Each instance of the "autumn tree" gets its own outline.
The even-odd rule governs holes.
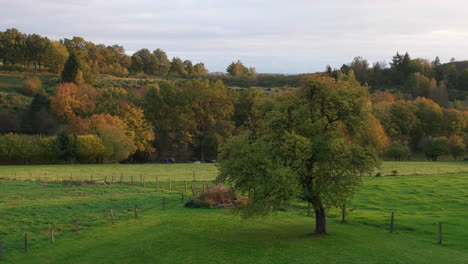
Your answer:
[[[55,94],[51,100],[51,110],[60,122],[65,122],[69,121],[73,119],[77,116],[84,116],[88,115],[92,112],[96,105],[95,97],[96,98],[94,89],[77,85],[73,83],[62,83],[57,86],[57,90]]]
[[[63,70],[65,63],[66,62],[69,55],[68,51],[64,45],[57,41],[52,41],[51,46],[46,55],[46,66],[48,66],[49,70],[50,71],[54,73],[61,73]]]
[[[240,211],[244,216],[248,217],[268,214],[297,199],[311,203],[315,213],[315,233],[320,234],[327,233],[326,210],[335,206],[339,207],[350,200],[360,183],[362,174],[371,172],[378,163],[377,151],[365,137],[361,129],[367,125],[369,111],[369,95],[366,88],[359,85],[357,81],[346,76],[339,80],[318,75],[311,75],[304,78],[301,89],[281,95],[273,109],[267,113],[265,122],[254,130],[247,130],[229,140],[220,153],[220,173],[218,180],[232,185],[234,189],[249,194],[249,203]]]
[[[44,91],[42,87],[42,82],[40,78],[36,76],[35,77],[29,78],[24,82],[24,85],[21,91],[24,95],[31,96],[32,96],[39,93],[44,93]]]
[[[150,143],[155,139],[155,135],[152,129],[151,125],[145,118],[144,114],[144,110],[137,106],[133,104],[128,102],[123,105],[123,112],[120,117],[125,124],[126,124],[125,131],[126,136],[132,140],[135,147],[137,151],[146,152],[151,152],[155,150]]]
[[[467,149],[465,144],[463,138],[457,135],[451,135],[449,138],[450,143],[449,144],[449,150],[455,160],[456,160],[465,153]]]
[[[227,70],[226,70],[228,74],[234,77],[249,78],[254,79],[256,75],[256,73],[255,68],[248,68],[239,60],[235,61],[237,62],[232,62],[227,68]]]

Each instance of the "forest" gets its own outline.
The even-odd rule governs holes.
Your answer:
[[[130,56],[121,45],[94,44],[79,36],[71,39],[51,40],[36,34],[24,34],[14,28],[0,32],[0,88],[0,164],[108,163],[125,162],[197,161],[212,162],[217,159],[219,149],[227,139],[267,122],[264,117],[292,92],[303,86],[309,76],[320,76],[346,83],[350,88],[363,87],[366,91],[372,114],[367,115],[369,140],[378,147],[381,157],[397,160],[411,159],[414,153],[423,153],[426,159],[437,160],[440,156],[450,154],[456,160],[466,155],[468,141],[468,112],[465,101],[468,90],[468,63],[453,60],[443,65],[437,56],[433,61],[419,58],[412,59],[408,53],[395,55],[390,63],[379,62],[372,65],[365,59],[358,57],[336,70],[329,66],[321,73],[289,75],[257,73],[255,67],[248,67],[236,60],[226,67],[226,73],[210,73],[201,62],[195,63],[175,57],[170,60],[163,50],[140,49]],[[22,83],[13,85],[8,78],[19,75]]]

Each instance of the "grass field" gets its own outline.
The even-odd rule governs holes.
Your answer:
[[[308,235],[313,231],[313,218],[307,216],[305,206],[299,204],[267,218],[244,220],[218,209],[186,209],[181,206],[181,193],[184,189],[184,182],[174,182],[173,191],[155,192],[155,183],[147,184],[145,189],[141,184],[133,186],[129,184],[74,186],[65,186],[60,183],[49,183],[0,180],[0,240],[4,241],[5,258],[2,263],[271,263],[468,263],[468,174],[453,174],[427,175],[365,178],[363,187],[354,200],[346,223],[339,222],[339,211],[329,211],[329,235],[320,237]],[[148,167],[148,173],[153,171],[175,178],[178,173],[189,173],[186,179],[191,179],[191,170],[204,168],[207,179],[212,179],[216,173],[216,167],[212,164],[116,165],[121,171],[128,166]],[[99,172],[112,171],[113,165],[79,165],[66,168]],[[437,245],[437,222],[443,222],[444,245]],[[23,232],[30,232],[30,253],[23,253]],[[56,243],[52,245],[47,238],[51,222],[56,228]],[[395,212],[395,234],[387,232],[391,211]],[[77,237],[72,231],[75,219],[80,219],[81,235]],[[115,210],[115,225],[110,224],[109,215],[110,207]],[[134,220],[133,207],[138,204],[140,217]],[[162,211],[162,198],[167,198],[167,209]],[[463,163],[443,164],[457,168]],[[405,163],[418,168],[419,163]],[[58,170],[67,167],[51,166]],[[169,188],[166,183],[161,188]]]
[[[117,179],[123,172],[125,181],[130,182],[132,175],[136,181],[142,175],[148,181],[154,181],[157,176],[162,181],[168,181],[170,177],[174,181],[193,180],[193,172],[197,180],[214,180],[218,174],[216,164],[202,163],[203,164],[186,163],[180,163],[178,164],[99,164],[67,165],[39,165],[17,166],[0,166],[0,177],[15,179],[15,178],[24,180],[29,179],[43,179],[47,177],[49,181],[67,179],[73,178],[74,179],[102,179],[107,176],[110,182],[112,175]],[[425,161],[412,162],[408,161],[397,162],[391,161],[383,161],[381,168],[375,171],[384,175],[391,174],[392,170],[396,170],[400,176],[401,175],[424,174],[424,175],[433,174],[468,172],[468,162],[460,161],[429,162]]]

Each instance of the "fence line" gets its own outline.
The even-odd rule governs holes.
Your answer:
[[[121,173],[120,177],[120,181],[107,181],[107,177],[95,179],[93,174],[89,179],[75,179],[71,173],[69,179],[64,179],[57,181],[49,181],[47,176],[33,180],[32,175],[24,180],[25,181],[60,183],[94,184],[100,182],[103,184],[107,184],[128,187],[133,186],[146,188],[148,184],[151,188],[158,192],[164,193],[168,192],[173,194],[180,193],[181,197],[180,202],[184,203],[186,197],[190,197],[190,192],[192,198],[199,193],[206,191],[210,187],[209,183],[213,184],[213,181],[200,180],[196,182],[195,173],[193,170],[193,181],[191,181],[191,189],[188,188],[188,182],[186,179],[177,181],[173,181],[171,177],[167,182],[161,181],[156,176],[154,183],[146,183],[145,176],[141,175],[139,184],[133,180],[133,176],[131,176],[131,181],[125,181],[124,173]],[[24,232],[24,251],[26,254],[29,250],[31,233]],[[166,210],[168,203],[166,197],[162,197],[162,204],[147,209],[157,209]],[[438,233],[437,242],[442,245],[442,223],[438,223],[436,235]],[[108,215],[111,225],[116,222],[116,215],[114,210],[111,207]],[[49,236],[51,243],[56,243],[56,237],[55,228],[51,226]],[[0,241],[0,262],[4,259],[5,253],[5,245],[4,241]],[[391,214],[390,227],[390,232],[393,233],[395,229],[395,215],[393,211]],[[81,234],[79,225],[81,220],[75,219],[75,228],[71,230],[77,235]],[[134,218],[138,219],[141,214],[138,205],[134,205]],[[4,176],[0,176],[0,180],[9,180],[13,181],[22,180],[17,178],[17,174],[15,173],[15,179],[8,178]],[[346,209],[343,205],[342,212],[342,221],[345,222]],[[307,205],[307,215],[311,216],[310,204]],[[468,171],[457,170],[461,173],[468,172]],[[178,199],[171,199],[172,202]],[[59,179],[59,174],[58,176],[54,179]]]

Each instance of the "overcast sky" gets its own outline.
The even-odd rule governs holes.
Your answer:
[[[232,1],[218,0],[150,0],[134,1],[114,0],[110,1],[98,0],[0,0],[0,31],[13,27],[25,33],[37,33],[55,40],[80,36],[95,43],[123,45],[129,54],[141,48],[155,49],[160,48],[166,51],[170,57],[176,56],[196,62],[203,62],[210,71],[224,71],[231,61],[240,59],[248,66],[254,66],[258,72],[281,73],[296,73],[322,71],[327,64],[337,67],[360,55],[370,61],[390,61],[394,53],[408,51],[412,57],[422,57],[432,60],[437,54],[444,62],[454,57],[458,60],[468,59],[468,0],[446,0],[442,1],[424,0],[351,0],[306,1],[298,0],[279,1],[271,0],[236,0]]]

